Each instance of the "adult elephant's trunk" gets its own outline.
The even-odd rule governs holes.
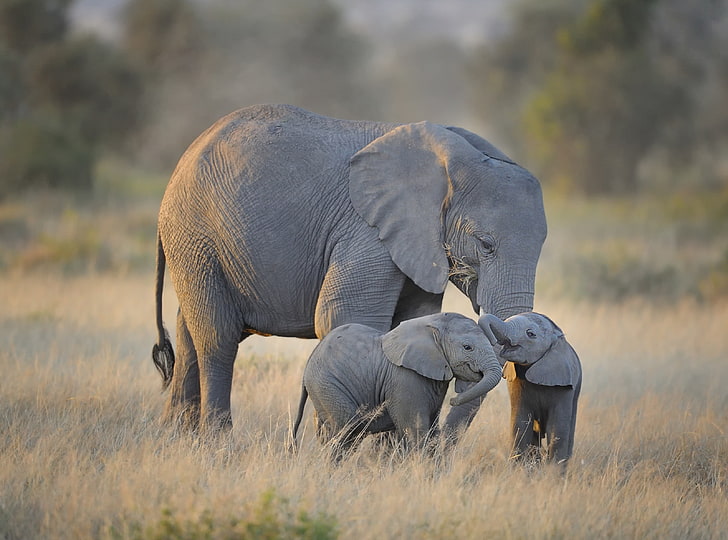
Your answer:
[[[451,406],[457,406],[479,398],[483,397],[499,383],[502,377],[502,368],[493,350],[489,347],[485,352],[485,357],[480,366],[483,376],[481,380],[466,390],[452,398],[450,402]]]
[[[532,311],[534,302],[534,296],[536,265],[534,260],[533,264],[524,264],[517,270],[509,272],[505,270],[491,269],[482,270],[483,275],[479,277],[473,305],[475,312],[480,315],[491,313],[502,319],[521,313]]]

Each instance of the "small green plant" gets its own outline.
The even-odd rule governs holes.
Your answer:
[[[293,511],[289,500],[276,494],[275,490],[270,489],[262,493],[256,504],[247,510],[243,518],[231,517],[226,519],[217,517],[209,510],[204,511],[198,519],[185,519],[177,516],[169,508],[162,511],[162,519],[150,526],[135,524],[130,527],[128,536],[115,529],[110,532],[113,538],[131,538],[135,540],[204,540],[220,539],[229,540],[276,540],[291,539],[326,540],[338,538],[338,527],[334,518],[324,514],[311,515],[305,510]]]
[[[728,297],[728,250],[725,251],[721,260],[709,268],[706,274],[698,284],[698,288],[700,297],[707,300]]]

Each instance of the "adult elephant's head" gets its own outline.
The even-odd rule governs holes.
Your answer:
[[[533,176],[479,136],[460,128],[447,128],[426,122],[400,126],[373,141],[353,156],[351,161],[349,189],[353,206],[369,225],[376,227],[395,264],[422,289],[432,293],[443,293],[449,278],[469,298],[476,313],[492,313],[502,318],[532,309],[536,266],[546,234],[546,224],[540,184]]]

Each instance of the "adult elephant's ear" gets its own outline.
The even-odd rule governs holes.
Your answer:
[[[502,161],[513,164],[515,164],[515,162],[489,142],[480,136],[463,128],[452,126],[447,126],[447,129],[463,137],[468,143],[487,156]]]
[[[369,225],[377,228],[379,237],[387,248],[395,264],[422,289],[437,294],[444,292],[449,272],[448,260],[443,246],[444,240],[443,220],[450,198],[455,190],[448,173],[453,161],[482,160],[482,155],[462,137],[443,127],[426,122],[400,126],[376,139],[353,156],[350,163],[349,193],[354,208]]]
[[[526,379],[532,383],[545,386],[569,386],[573,387],[578,383],[580,371],[580,363],[577,354],[562,335],[543,357],[526,370],[525,375]]]
[[[425,377],[435,380],[451,380],[454,375],[439,343],[440,331],[436,325],[429,325],[420,318],[402,322],[394,329],[382,336],[382,348],[386,358],[393,364],[407,368],[416,372]]]

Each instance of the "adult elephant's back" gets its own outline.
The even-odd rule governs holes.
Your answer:
[[[197,279],[201,271],[215,270],[213,279],[225,284],[227,300],[237,311],[236,316],[245,322],[244,332],[315,338],[315,312],[319,291],[329,264],[330,254],[342,237],[349,235],[371,239],[373,249],[383,251],[375,234],[355,212],[349,199],[348,184],[349,159],[358,149],[393,127],[385,124],[339,120],[318,115],[288,105],[262,105],[239,110],[222,118],[197,138],[183,155],[170,180],[160,208],[159,233],[178,295],[186,283]]]

